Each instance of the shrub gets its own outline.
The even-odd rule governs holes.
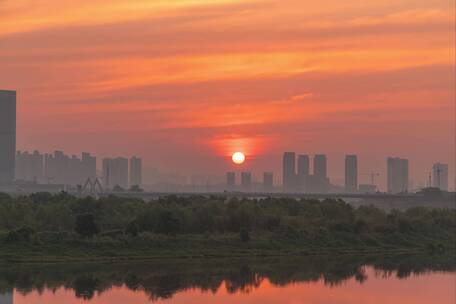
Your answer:
[[[240,238],[241,242],[245,242],[244,243],[249,241],[250,239],[250,237],[248,229],[245,227],[241,227],[240,232]]]
[[[125,234],[126,234],[131,237],[137,237],[139,233],[139,228],[136,222],[130,222],[127,226],[125,230]]]

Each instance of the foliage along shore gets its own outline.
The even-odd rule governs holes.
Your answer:
[[[363,206],[356,208],[340,200],[302,200],[269,198],[254,200],[219,197],[204,197],[198,196],[187,198],[171,196],[148,202],[142,200],[113,197],[96,199],[92,198],[78,198],[65,193],[54,195],[47,193],[38,193],[14,198],[0,193],[0,261],[22,262],[149,259],[156,258],[174,258],[300,255],[405,252],[442,252],[455,250],[456,210],[446,209],[413,208],[403,211],[394,210],[388,213],[372,206]]]

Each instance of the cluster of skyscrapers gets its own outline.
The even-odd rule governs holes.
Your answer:
[[[142,183],[142,162],[141,158],[135,157],[129,159],[121,157],[116,158],[104,158],[102,161],[102,177],[103,185],[105,189],[114,189],[118,187],[125,189],[136,186],[140,187]]]
[[[378,191],[377,185],[374,180],[379,174],[373,172],[365,175],[369,175],[371,179],[370,183],[362,184],[359,183],[359,178],[358,155],[346,155],[345,160],[345,175],[344,187],[332,185],[328,176],[327,156],[323,154],[318,154],[312,157],[306,154],[298,155],[294,152],[284,152],[283,157],[282,170],[283,170],[281,191],[288,193],[319,193],[319,194],[340,192],[351,193],[374,193]],[[392,194],[406,193],[410,191],[409,166],[409,160],[397,157],[388,157],[386,163],[386,192]],[[435,163],[433,167],[427,187],[434,187],[448,192],[448,164]],[[228,172],[226,176],[227,190],[232,191],[252,192],[252,174],[249,172],[241,172],[241,180],[239,185],[236,184],[236,172]],[[263,173],[263,181],[260,187],[256,187],[255,191],[272,192],[279,189],[274,186],[272,171]],[[313,165],[311,169],[311,161]]]
[[[308,155],[299,155],[296,157],[296,152],[285,152],[283,156],[283,192],[297,192],[320,193],[326,193],[329,191],[330,183],[327,173],[327,156],[320,154],[313,157],[313,171],[311,174],[310,165],[311,157]]]
[[[82,152],[81,158],[74,155],[70,156],[61,151],[55,151],[54,154],[42,154],[37,151],[31,153],[18,151],[16,154],[15,179],[27,182],[32,182],[42,184],[58,184],[71,186],[84,185],[90,179],[93,183],[97,178],[97,159],[89,153]],[[134,186],[141,186],[142,182],[142,161],[139,157],[125,158],[120,157],[116,158],[106,158],[102,160],[102,173],[101,175],[102,183],[105,189],[112,189],[117,186],[123,189]]]
[[[252,192],[252,191],[259,192],[273,192],[274,189],[273,174],[272,172],[263,172],[263,180],[262,184],[258,185],[254,184],[252,180],[252,176],[251,172],[241,172],[240,177],[240,184],[237,184],[236,179],[236,172],[226,172],[226,180],[227,186],[225,190],[229,191]]]
[[[30,182],[37,184],[56,184],[70,186],[83,185],[89,178],[93,183],[97,178],[97,159],[89,153],[82,153],[81,157],[75,156],[70,156],[61,151],[55,151],[54,154],[42,154],[37,151],[31,153],[26,151],[16,151],[16,92],[12,91],[0,90],[0,184],[10,184],[15,181]],[[133,157],[129,160],[125,158],[103,159],[102,164],[102,172],[101,179],[105,189],[112,189],[117,186],[126,189],[133,186],[141,186],[142,182],[142,160],[137,157]]]
[[[54,154],[42,154],[37,151],[31,153],[18,151],[16,154],[16,163],[15,174],[16,180],[31,181],[36,183],[45,184],[80,185],[84,184],[87,179],[95,180],[97,176],[96,171],[96,158],[88,153],[82,153],[81,158],[74,155],[70,157],[61,151],[55,151]]]

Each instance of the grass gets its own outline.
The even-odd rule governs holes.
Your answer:
[[[142,260],[162,258],[190,258],[213,257],[246,257],[289,256],[335,254],[400,253],[411,253],[427,251],[454,251],[455,247],[451,234],[445,235],[426,235],[410,233],[406,234],[394,233],[388,235],[382,234],[359,234],[335,232],[323,237],[308,239],[302,237],[292,238],[271,233],[253,234],[248,242],[242,242],[237,234],[209,235],[179,235],[175,236],[153,235],[118,239],[112,238],[74,239],[44,243],[36,239],[29,242],[20,242],[12,244],[2,244],[0,251],[0,262],[52,262],[85,261],[136,260]]]

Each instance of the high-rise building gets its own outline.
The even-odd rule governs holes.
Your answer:
[[[241,175],[241,190],[244,192],[251,192],[252,188],[252,180],[251,173],[249,172],[242,172]]]
[[[103,159],[102,163],[102,167],[103,185],[105,189],[112,189],[116,186],[124,189],[128,188],[128,158],[117,157],[119,158],[107,158]]]
[[[407,159],[403,159],[396,157],[387,157],[387,189],[388,193],[396,194],[408,192],[409,174],[409,164]]]
[[[227,190],[231,191],[235,190],[236,184],[236,177],[235,172],[227,172],[226,174],[226,178]]]
[[[327,159],[326,155],[320,154],[314,156],[314,175],[318,177],[325,178],[326,180],[327,176]]]
[[[283,191],[286,192],[295,192],[296,190],[296,158],[296,154],[293,152],[285,152],[283,156]]]
[[[448,164],[437,163],[433,165],[433,170],[432,181],[433,187],[439,188],[440,189],[444,191],[448,191]]]
[[[49,183],[58,184],[69,184],[70,179],[69,175],[70,169],[70,156],[65,155],[63,151],[55,151],[53,155],[51,154],[45,154],[45,175],[46,179]]]
[[[298,158],[297,168],[297,172],[298,176],[305,176],[310,175],[310,160],[309,155],[299,155]]]
[[[14,181],[15,175],[16,138],[16,92],[12,91],[0,90],[0,183],[10,183]]]
[[[93,182],[97,178],[96,169],[96,157],[90,155],[92,154],[85,152],[82,153],[81,166],[82,176],[85,180],[89,179]]]
[[[263,177],[263,190],[266,192],[272,192],[274,187],[273,182],[273,172],[264,172]]]
[[[298,156],[297,167],[297,172],[298,190],[301,191],[306,192],[308,191],[308,187],[310,172],[310,159],[308,155],[300,155]]]
[[[327,159],[326,155],[320,154],[314,156],[313,163],[314,163],[313,168],[313,174],[310,179],[310,186],[311,192],[318,193],[327,193],[329,189],[329,180],[327,176]]]
[[[73,186],[78,185],[83,185],[90,178],[93,182],[96,178],[96,158],[85,152],[82,154],[82,159],[75,155],[70,156],[65,154],[63,151],[55,151],[54,154],[46,154],[44,157],[44,178],[48,183],[69,185]]]
[[[347,155],[345,159],[345,191],[348,193],[356,193],[358,190],[358,163],[357,156],[355,155]]]
[[[142,159],[134,156],[135,157],[130,158],[130,187],[135,186],[139,186],[139,188],[142,184]]]
[[[16,154],[16,163],[15,174],[16,180],[30,181],[37,183],[45,183],[44,174],[44,156],[37,151],[30,153],[27,151],[23,152],[19,151]]]

